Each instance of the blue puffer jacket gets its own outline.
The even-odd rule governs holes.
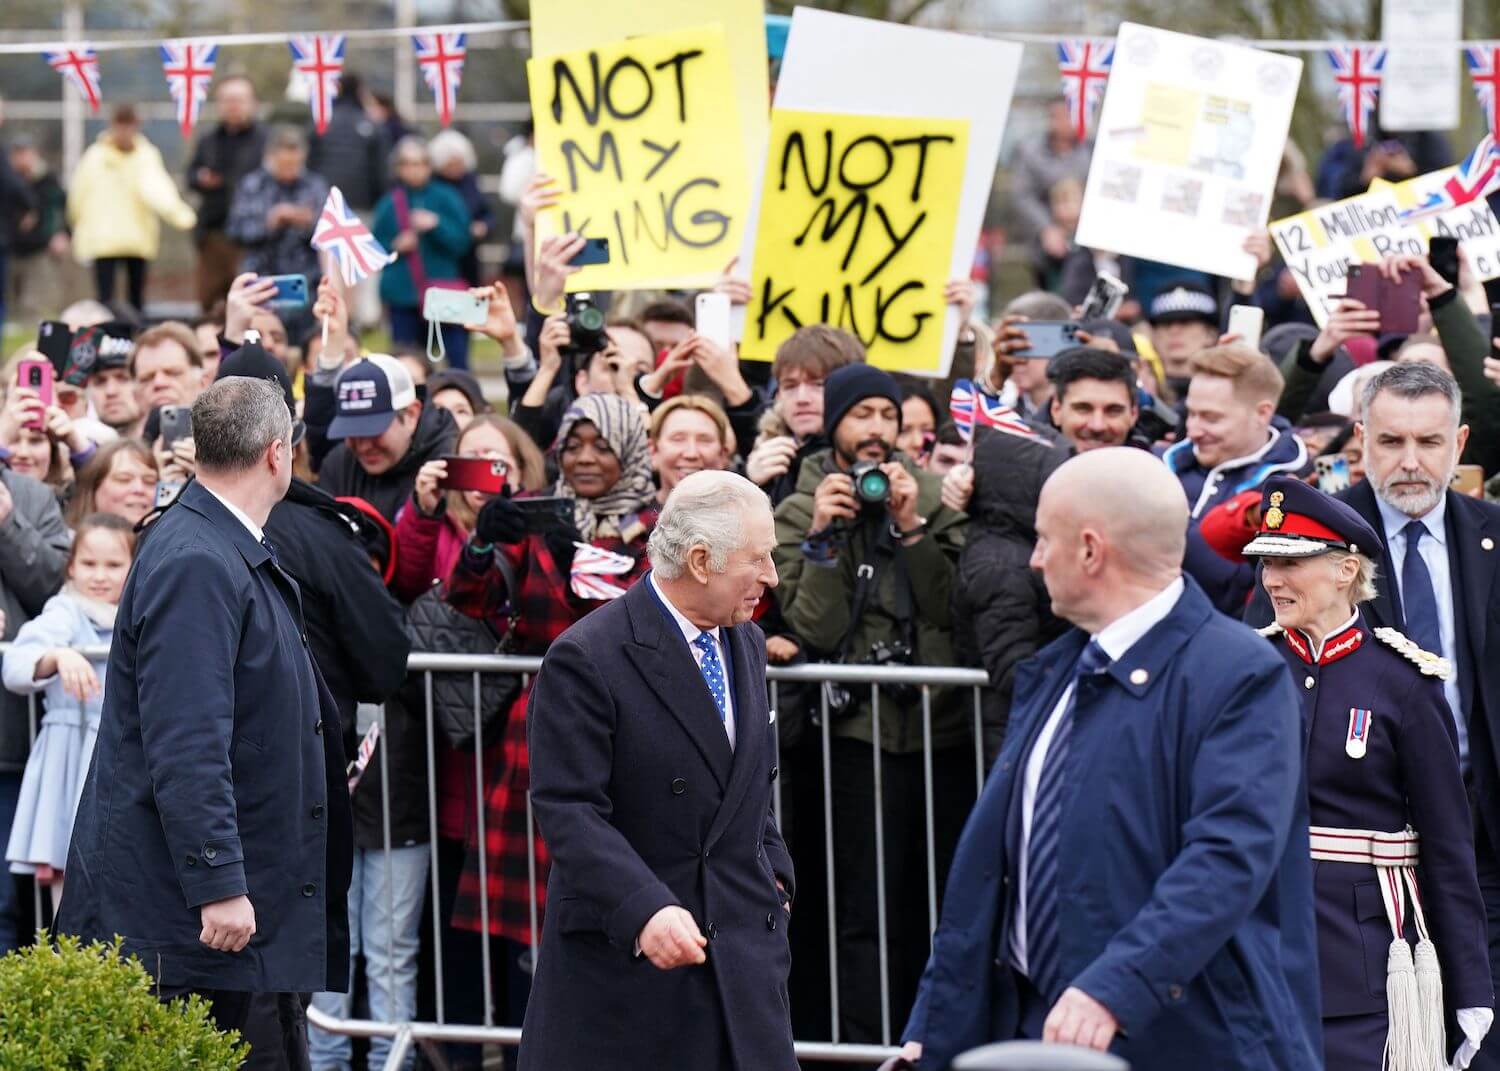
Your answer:
[[[1254,584],[1255,572],[1253,564],[1232,562],[1219,555],[1203,540],[1198,529],[1201,519],[1216,506],[1241,493],[1260,487],[1270,476],[1281,474],[1295,476],[1305,474],[1312,465],[1308,450],[1286,421],[1278,417],[1273,421],[1271,438],[1259,451],[1206,468],[1200,464],[1189,441],[1184,440],[1169,447],[1161,456],[1181,482],[1191,510],[1184,568],[1198,582],[1218,610],[1240,619]]]

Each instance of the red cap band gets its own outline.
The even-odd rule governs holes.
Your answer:
[[[1300,536],[1318,539],[1346,546],[1345,538],[1330,528],[1303,514],[1285,513],[1283,522],[1278,528],[1272,529],[1265,524],[1263,519],[1260,534],[1283,536]]]

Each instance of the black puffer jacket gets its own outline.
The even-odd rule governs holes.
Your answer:
[[[1029,441],[1006,433],[981,429],[975,452],[975,489],[970,503],[968,537],[960,557],[953,590],[954,648],[961,663],[986,669],[992,685],[982,695],[981,710],[987,767],[999,752],[1008,721],[1015,667],[1064,631],[1068,625],[1053,616],[1042,578],[1031,570],[1029,562],[1036,539],[1035,522],[1040,489],[1050,473],[1070,455],[1066,447]]]

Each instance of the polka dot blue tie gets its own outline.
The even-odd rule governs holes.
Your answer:
[[[702,655],[699,665],[700,670],[716,703],[722,722],[726,720],[727,702],[726,682],[716,643],[711,633],[703,632],[693,642]]]

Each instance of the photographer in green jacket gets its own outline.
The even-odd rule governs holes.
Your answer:
[[[836,369],[824,384],[824,427],[832,446],[803,460],[794,492],[776,509],[778,596],[785,620],[809,652],[809,660],[892,665],[952,665],[951,594],[966,517],[941,505],[941,480],[919,469],[894,447],[902,419],[899,386],[889,374],[862,362]],[[923,702],[919,688],[886,686],[880,692],[878,732],[868,685],[826,686],[830,731],[841,1038],[857,1042],[881,1041],[879,929],[877,907],[875,760],[879,756],[884,845],[891,1022],[902,1022],[910,1008],[928,951],[927,896]],[[963,688],[931,691],[931,756],[934,844],[937,879],[941,884],[976,788],[972,693]]]

